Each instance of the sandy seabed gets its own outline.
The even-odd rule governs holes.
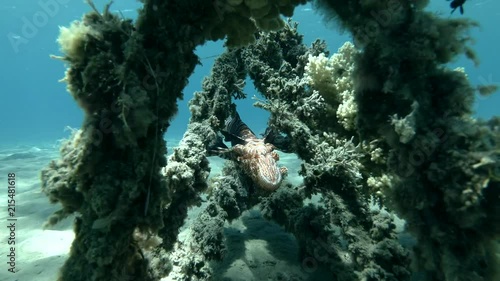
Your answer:
[[[40,170],[48,164],[52,159],[59,157],[58,148],[50,146],[44,148],[38,147],[21,146],[17,147],[0,149],[0,176],[2,184],[0,203],[0,220],[4,226],[15,222],[15,230],[2,226],[1,237],[0,257],[2,267],[0,271],[0,280],[25,281],[38,280],[42,281],[49,280],[55,280],[59,269],[67,257],[74,235],[72,229],[72,218],[68,218],[52,229],[43,231],[42,226],[45,221],[54,211],[58,210],[58,206],[50,204],[47,197],[42,193],[40,186]],[[8,177],[9,173],[15,173],[15,206],[7,206],[9,202]],[[12,255],[12,251],[15,254],[15,264],[8,262],[12,259],[6,255]],[[15,246],[15,252],[10,249]],[[9,222],[9,219],[17,219]]]

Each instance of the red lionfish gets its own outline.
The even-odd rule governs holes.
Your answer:
[[[220,131],[225,138],[225,141],[231,141],[231,148],[228,148],[222,141],[220,136],[209,149],[209,153],[213,155],[217,155],[226,159],[235,161],[250,178],[261,188],[268,191],[275,191],[280,185],[287,172],[286,167],[278,167],[277,163],[279,157],[275,150],[275,146],[270,142],[280,142],[279,136],[274,135],[268,128],[263,138],[258,138],[246,124],[241,120],[239,115],[235,112],[235,116],[227,120],[225,126],[225,130]]]

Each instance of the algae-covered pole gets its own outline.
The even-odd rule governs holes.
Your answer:
[[[51,224],[76,211],[75,237],[69,258],[61,270],[60,280],[148,280],[153,278],[147,270],[147,263],[134,237],[137,232],[155,232],[164,227],[161,204],[166,204],[169,200],[166,180],[160,176],[160,169],[166,165],[166,145],[162,137],[177,109],[176,100],[182,96],[182,90],[198,61],[193,51],[196,45],[204,41],[200,28],[187,21],[193,21],[193,11],[169,1],[171,7],[164,3],[160,6],[147,0],[136,25],[110,13],[107,5],[102,14],[90,3],[95,11],[85,15],[81,21],[73,22],[69,28],[61,28],[61,34],[58,40],[69,67],[65,79],[68,89],[85,113],[85,119],[81,129],[63,147],[61,160],[53,162],[42,174],[43,188],[53,202],[60,202],[64,208],[51,218]]]
[[[339,23],[353,34],[356,42],[364,50],[356,57],[355,90],[358,113],[356,126],[361,137],[366,141],[384,139],[384,149],[388,154],[388,165],[391,175],[395,177],[392,188],[385,191],[394,210],[407,221],[408,228],[417,238],[414,254],[416,270],[425,276],[424,280],[498,280],[499,269],[497,240],[500,234],[500,183],[498,173],[500,165],[499,156],[499,135],[498,118],[486,123],[473,120],[472,113],[474,91],[463,72],[447,69],[445,65],[461,53],[475,60],[467,44],[470,40],[467,31],[474,23],[466,19],[444,19],[422,10],[427,1],[386,0],[377,1],[320,0],[316,2],[329,18],[337,19]]]
[[[85,15],[81,21],[72,23],[69,28],[62,28],[59,43],[69,66],[65,78],[69,91],[85,112],[85,119],[82,127],[62,149],[62,160],[53,163],[42,174],[43,188],[53,202],[61,202],[63,209],[54,216],[49,223],[54,223],[70,213],[77,212],[75,224],[75,237],[69,257],[61,271],[59,280],[149,280],[153,277],[148,273],[146,261],[134,238],[134,233],[159,230],[163,227],[161,203],[168,199],[165,195],[167,190],[166,181],[160,177],[159,170],[166,165],[164,134],[172,117],[176,111],[176,99],[181,97],[181,91],[197,60],[193,52],[194,44],[189,48],[179,48],[146,42],[131,22],[112,15],[106,7],[102,14],[95,11]],[[175,48],[177,61],[168,60],[163,54],[173,53]]]
[[[208,174],[207,147],[216,141],[216,133],[224,126],[224,122],[234,109],[231,97],[238,98],[244,97],[243,88],[246,71],[238,56],[240,50],[228,50],[216,59],[210,75],[203,80],[202,91],[196,92],[190,102],[191,116],[187,131],[169,159],[166,169],[167,175],[181,171],[181,177],[171,181],[170,185],[177,193],[168,209],[175,211],[186,207],[186,198],[185,194],[207,186],[206,178]],[[170,256],[174,265],[169,275],[172,280],[213,280],[213,270],[211,266],[213,260],[221,260],[226,253],[225,240],[223,232],[226,221],[230,221],[238,217],[248,206],[248,191],[237,174],[237,169],[234,165],[229,168],[225,168],[221,177],[216,180],[212,179],[207,205],[191,224],[189,235],[171,252]],[[181,183],[187,180],[192,181],[189,188],[183,187]],[[200,249],[193,252],[193,248]]]

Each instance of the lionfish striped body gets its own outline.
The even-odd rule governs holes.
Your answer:
[[[235,116],[226,122],[226,131],[221,131],[227,141],[231,141],[232,147],[228,148],[221,141],[217,144],[219,152],[224,152],[222,156],[236,162],[242,169],[253,181],[257,185],[261,188],[268,191],[273,191],[278,188],[287,172],[286,167],[278,167],[277,163],[279,156],[275,150],[275,146],[267,141],[266,135],[264,138],[257,138],[255,134],[250,130],[246,124],[242,122],[237,112]]]

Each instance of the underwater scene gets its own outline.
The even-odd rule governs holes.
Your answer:
[[[490,0],[38,0],[1,1],[0,5],[2,41],[0,135],[1,216],[0,281],[367,281],[500,281],[500,270],[500,46],[500,2]]]

